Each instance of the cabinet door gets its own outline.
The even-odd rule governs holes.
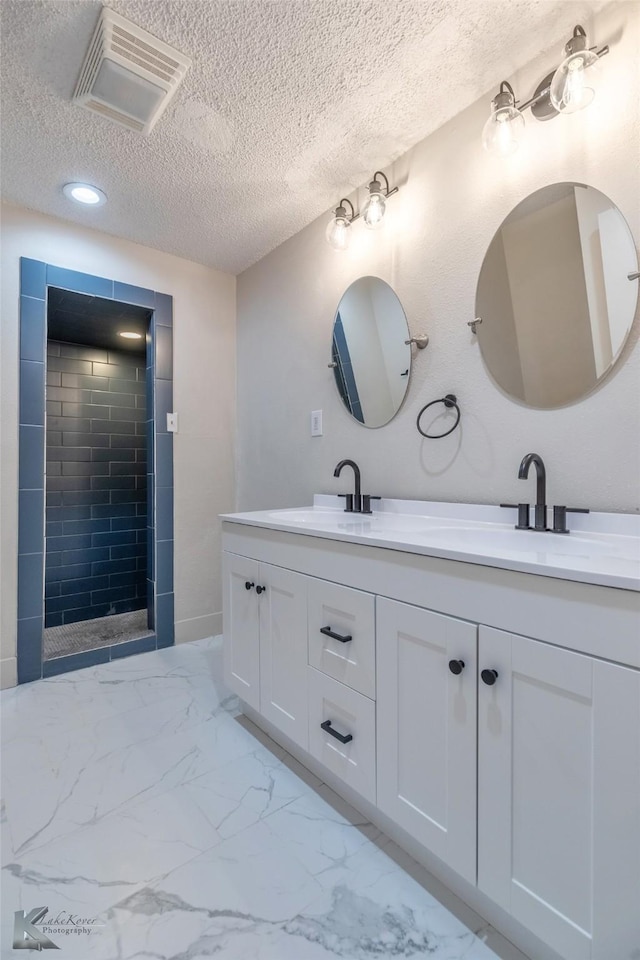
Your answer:
[[[306,750],[308,745],[307,668],[307,578],[291,571],[266,564],[260,564],[260,585],[267,588],[258,598],[260,623],[260,673],[261,713],[291,739]]]
[[[480,627],[479,669],[498,671],[493,685],[479,684],[478,886],[567,960],[609,960],[634,956],[640,945],[640,672],[489,628]]]
[[[376,603],[377,723],[377,805],[417,840],[473,884],[476,880],[476,625],[405,604],[379,598]],[[461,661],[465,664],[456,675],[450,670],[449,661]]]
[[[259,566],[257,561],[226,552],[223,556],[223,619],[224,641],[224,676],[226,685],[254,709],[260,710],[260,668],[258,602],[254,584],[258,583]],[[250,589],[246,588],[247,583],[252,584]]]

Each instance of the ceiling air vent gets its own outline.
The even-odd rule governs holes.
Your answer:
[[[108,8],[103,8],[83,64],[73,97],[74,102],[119,124],[146,135],[150,132],[175,93],[191,64],[191,60]]]

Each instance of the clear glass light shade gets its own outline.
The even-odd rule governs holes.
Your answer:
[[[517,149],[524,130],[524,116],[514,105],[497,108],[492,104],[491,114],[483,129],[482,140],[484,148],[490,155],[506,157],[514,153]]]
[[[349,244],[351,235],[350,222],[346,217],[334,215],[330,221],[327,227],[325,235],[327,241],[332,248],[337,251],[341,251],[346,250]]]
[[[562,113],[571,113],[579,111],[589,105],[595,97],[599,59],[595,53],[587,49],[569,55],[560,65],[553,76],[550,88],[550,97],[553,108]]]
[[[379,228],[382,224],[386,209],[386,202],[384,197],[381,193],[373,192],[367,200],[363,213],[363,219],[366,226],[371,229]]]

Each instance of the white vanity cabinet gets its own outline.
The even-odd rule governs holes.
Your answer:
[[[300,746],[299,757],[362,810],[536,960],[637,960],[640,949],[640,650],[637,592],[528,574],[237,523],[225,523],[225,660],[227,684],[248,704],[247,713],[273,735],[285,733],[284,747]],[[260,597],[248,583],[267,587]]]
[[[543,938],[566,960],[623,960],[637,956],[640,948],[640,671],[483,626],[479,634],[478,741],[478,887],[529,929],[544,932]],[[482,680],[482,670],[498,673],[485,675],[489,685]]]
[[[381,810],[471,883],[476,880],[476,663],[477,625],[406,604],[378,597],[376,607],[377,647],[377,802]]]
[[[240,697],[305,750],[308,744],[307,657],[307,578],[298,573],[227,552],[224,559],[225,629],[234,640],[225,644],[224,655],[225,683]]]

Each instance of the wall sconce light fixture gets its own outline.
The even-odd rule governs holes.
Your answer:
[[[341,251],[346,250],[349,244],[351,235],[350,227],[353,220],[357,218],[353,204],[346,197],[340,200],[327,227],[325,235],[327,241],[332,248],[337,251]],[[351,210],[350,215],[343,204],[348,204]]]
[[[523,103],[518,103],[512,88],[506,80],[501,83],[498,93],[491,103],[491,114],[483,129],[482,139],[485,149],[493,155],[508,156],[516,150],[524,128],[523,112],[527,109],[540,121],[552,119],[562,113],[572,113],[584,108],[594,99],[596,68],[600,58],[610,52],[607,45],[599,50],[587,47],[587,37],[583,26],[577,25],[565,47],[566,56],[557,69],[546,77],[538,86],[532,98]]]
[[[382,225],[386,209],[386,198],[394,194],[398,191],[397,186],[390,191],[388,179],[382,171],[375,171],[372,181],[368,184],[369,195],[365,203],[362,214],[363,219],[366,226],[371,229],[376,229]],[[385,183],[384,194],[382,187],[379,177],[383,178]]]
[[[375,229],[381,225],[385,214],[387,198],[398,192],[398,186],[390,189],[388,180],[385,174],[377,170],[368,186],[368,196],[361,212],[356,213],[352,203],[346,198],[341,199],[334,211],[325,233],[326,239],[330,246],[337,251],[347,250],[351,235],[351,224],[362,217],[366,226],[371,229]],[[346,210],[345,203],[350,207],[350,213]],[[381,182],[379,178],[384,179],[384,189]]]

